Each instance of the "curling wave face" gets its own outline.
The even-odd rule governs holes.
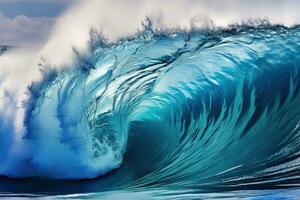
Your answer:
[[[220,188],[229,189],[249,187],[271,187],[298,186],[300,171],[299,163],[300,141],[300,96],[299,92],[300,70],[300,27],[287,28],[280,26],[261,25],[254,27],[244,25],[230,28],[232,29],[202,32],[155,34],[149,29],[133,38],[122,40],[115,44],[108,44],[96,37],[92,40],[89,53],[83,56],[78,54],[74,66],[60,71],[46,71],[42,82],[32,84],[30,88],[30,99],[25,103],[26,109],[24,124],[26,132],[22,143],[31,150],[30,156],[13,169],[20,169],[17,175],[12,172],[1,172],[7,176],[40,176],[58,179],[80,179],[97,177],[109,187],[116,186],[140,188],[151,187],[164,187],[196,189],[209,189]],[[0,118],[1,131],[11,131]],[[7,145],[2,145],[0,157],[5,157]]]

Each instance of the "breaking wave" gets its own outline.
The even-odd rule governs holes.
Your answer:
[[[108,187],[157,188],[169,187],[202,190],[213,190],[217,188],[227,190],[250,188],[271,188],[299,186],[300,121],[300,96],[299,89],[300,73],[300,27],[287,28],[277,25],[262,24],[257,26],[244,25],[234,26],[229,29],[185,32],[155,33],[148,28],[134,37],[123,39],[116,43],[109,43],[94,33],[91,40],[88,53],[83,55],[78,53],[73,67],[56,70],[43,68],[43,80],[32,84],[28,89],[29,97],[23,106],[26,110],[23,125],[25,129],[20,149],[12,153],[10,147],[15,127],[4,117],[3,110],[0,116],[0,142],[1,174],[10,177],[26,177],[33,176],[57,179],[82,179],[99,177],[98,180]],[[9,92],[7,98],[13,99]],[[6,162],[15,159],[19,160],[14,162]]]

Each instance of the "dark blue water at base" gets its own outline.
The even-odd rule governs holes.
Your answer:
[[[3,199],[29,199],[33,198],[60,199],[87,199],[124,200],[129,200],[133,199],[138,200],[157,200],[162,199],[171,200],[175,199],[178,200],[215,199],[234,199],[257,200],[297,200],[300,196],[300,188],[281,188],[273,189],[261,188],[257,190],[249,188],[248,189],[229,191],[218,190],[209,192],[198,190],[174,190],[149,188],[146,190],[137,189],[125,190],[120,189],[116,190],[99,191],[101,184],[101,180],[71,181],[51,181],[44,179],[34,179],[28,178],[20,180],[13,180],[4,178],[0,178],[0,198]]]

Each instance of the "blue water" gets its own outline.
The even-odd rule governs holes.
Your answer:
[[[300,87],[300,27],[296,26],[291,28],[264,24],[256,26],[235,26],[225,30],[214,30],[189,32],[153,33],[150,27],[133,37],[111,44],[102,39],[96,33],[92,34],[89,51],[83,55],[75,51],[75,61],[73,65],[58,71],[43,68],[43,80],[32,84],[28,89],[30,98],[23,104],[26,109],[24,124],[25,130],[23,141],[27,155],[18,160],[16,166],[1,167],[0,192],[5,196],[25,197],[44,195],[55,198],[151,199],[243,198],[248,199],[296,199],[300,194],[298,188],[300,184]],[[8,136],[15,133],[14,127],[0,116],[0,164],[5,163],[9,155],[10,140]]]

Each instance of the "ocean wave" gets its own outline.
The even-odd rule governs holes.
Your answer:
[[[299,186],[300,98],[299,89],[300,73],[300,30],[298,26],[288,28],[278,25],[262,24],[257,26],[245,25],[233,26],[229,29],[185,32],[175,31],[156,33],[149,28],[134,37],[123,39],[115,43],[109,43],[94,34],[89,47],[89,52],[83,55],[75,52],[76,60],[72,67],[56,70],[43,68],[43,80],[32,84],[28,89],[29,97],[23,106],[26,110],[24,120],[25,133],[22,142],[22,149],[13,153],[19,155],[25,154],[22,150],[26,148],[26,156],[16,156],[22,158],[10,165],[0,168],[1,175],[12,177],[23,177],[34,176],[55,179],[78,179],[97,178],[108,187],[150,188],[157,187],[183,188],[201,190],[257,188],[271,188]],[[15,131],[13,125],[3,118],[1,112],[0,119],[1,144],[0,151],[1,165],[11,155],[10,146],[10,138]]]

